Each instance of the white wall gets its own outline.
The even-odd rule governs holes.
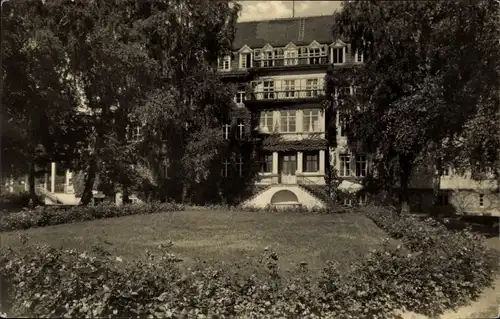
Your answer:
[[[271,200],[276,193],[281,190],[289,190],[295,194],[300,204],[308,208],[312,208],[316,207],[321,208],[325,207],[324,203],[298,185],[277,185],[271,187],[263,192],[246,201],[241,205],[246,206],[259,207],[263,208],[270,204],[271,204]]]

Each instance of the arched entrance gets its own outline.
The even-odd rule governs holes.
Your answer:
[[[270,201],[271,205],[281,206],[285,206],[292,205],[292,206],[300,204],[296,195],[292,192],[288,190],[280,190],[273,195]]]

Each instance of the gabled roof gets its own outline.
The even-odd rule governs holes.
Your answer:
[[[285,47],[290,41],[299,46],[311,44],[315,40],[320,43],[330,44],[333,42],[332,29],[333,17],[331,15],[327,16],[302,17],[272,20],[245,22],[237,23],[235,37],[233,44],[233,49],[239,49],[245,45],[253,48],[261,48],[268,43],[274,47]]]

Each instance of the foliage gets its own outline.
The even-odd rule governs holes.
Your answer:
[[[6,36],[2,40],[2,79],[3,87],[1,116],[2,120],[1,142],[2,146],[2,173],[14,176],[21,176],[29,172],[29,182],[31,198],[36,201],[35,187],[36,167],[44,167],[51,161],[57,161],[66,167],[71,167],[78,153],[87,133],[84,123],[85,118],[77,115],[75,89],[65,75],[64,49],[54,30],[47,25],[48,12],[42,1],[18,1],[14,2],[2,2],[2,27]]]
[[[327,143],[325,139],[315,137],[311,137],[300,140],[286,141],[278,136],[272,134],[265,138],[262,143],[262,149],[266,151],[287,151],[296,150],[300,151],[317,150],[326,147]]]
[[[21,192],[23,193],[13,194],[2,194],[2,196],[0,196],[0,210],[7,210],[9,211],[13,209],[20,209],[28,206],[32,198],[30,194],[26,192]],[[43,201],[40,197],[37,201],[41,202]]]
[[[13,213],[6,215],[0,217],[0,231],[8,231],[62,224],[106,218],[143,214],[150,214],[162,212],[169,212],[183,210],[182,206],[171,203],[150,203],[119,206],[109,203],[105,203],[95,206],[76,206],[69,208],[52,207],[48,206]]]
[[[335,15],[334,36],[350,39],[352,53],[358,50],[364,54],[364,67],[353,70],[352,84],[359,87],[360,94],[351,98],[358,106],[343,109],[351,115],[349,140],[359,142],[376,156],[376,166],[379,180],[391,185],[399,181],[402,193],[400,199],[403,205],[407,200],[407,185],[415,167],[429,154],[440,154],[444,162],[473,171],[498,170],[498,136],[487,127],[499,126],[499,97],[500,69],[497,62],[500,50],[498,22],[498,1],[480,0],[471,5],[469,1],[456,1],[452,3],[435,2],[381,1],[348,1],[343,3],[343,10]],[[327,77],[327,82],[340,83],[343,71],[335,68]]]
[[[190,269],[181,269],[176,265],[180,260],[169,252],[169,245],[160,247],[164,252],[159,256],[148,255],[145,259],[124,264],[119,257],[111,256],[98,246],[86,253],[35,246],[27,243],[27,238],[21,237],[26,243],[22,250],[5,250],[0,265],[0,273],[7,298],[1,306],[10,314],[59,317],[79,316],[108,317],[152,316],[156,318],[174,317],[229,316],[248,318],[261,317],[348,318],[362,318],[368,316],[375,318],[396,318],[395,311],[405,309],[429,315],[437,315],[447,308],[460,305],[477,295],[483,287],[491,283],[495,265],[482,245],[481,239],[466,231],[453,233],[429,221],[401,218],[401,224],[394,224],[388,211],[372,207],[363,210],[378,224],[403,241],[406,245],[396,247],[387,241],[363,261],[352,265],[350,272],[340,273],[335,263],[327,263],[319,279],[313,279],[306,262],[302,262],[289,276],[284,276],[278,265],[279,256],[266,248],[260,259],[247,261],[255,266],[253,274],[241,273],[239,264],[221,264],[210,266],[200,261]]]

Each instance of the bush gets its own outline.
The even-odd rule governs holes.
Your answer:
[[[96,206],[73,206],[69,208],[60,208],[56,206],[46,206],[2,216],[0,218],[0,231],[7,231],[24,229],[54,225],[105,218],[144,214],[149,214],[161,212],[167,212],[183,210],[183,206],[171,203],[149,203],[118,206],[111,203],[104,203]]]
[[[0,263],[0,279],[4,288],[9,288],[2,295],[7,296],[0,308],[12,315],[28,315],[42,317],[109,317],[196,318],[219,317],[262,318],[396,318],[395,311],[408,310],[429,315],[437,315],[445,309],[461,305],[478,295],[481,290],[492,282],[496,263],[482,245],[482,238],[467,231],[451,232],[432,220],[421,221],[410,217],[403,217],[395,221],[390,216],[390,212],[375,208],[362,210],[390,234],[401,241],[402,245],[395,247],[386,240],[380,248],[374,251],[363,261],[352,265],[350,272],[340,272],[334,263],[327,263],[319,280],[313,280],[306,263],[301,263],[290,276],[283,276],[278,267],[278,255],[266,249],[260,259],[249,262],[257,264],[253,275],[239,272],[240,264],[222,264],[211,266],[199,261],[192,269],[180,269],[177,265],[179,260],[164,246],[164,253],[158,257],[148,254],[146,259],[124,264],[98,247],[87,253],[81,253],[71,250],[60,250],[26,244],[25,249],[5,252]],[[149,213],[157,209],[151,205]],[[85,212],[93,216],[90,208]],[[126,208],[133,211],[132,205]]]
[[[383,229],[392,237],[401,241],[410,253],[403,253],[399,250],[387,250],[383,253],[378,253],[371,263],[372,271],[377,271],[381,280],[386,277],[384,273],[388,266],[389,257],[391,266],[398,271],[398,275],[393,277],[398,279],[397,285],[401,287],[409,287],[399,291],[401,305],[413,311],[431,315],[440,313],[445,309],[454,308],[478,296],[482,289],[493,282],[493,278],[498,269],[498,254],[484,246],[484,237],[473,233],[467,229],[453,232],[448,230],[442,223],[430,218],[423,220],[410,216],[404,215],[394,221],[391,212],[381,208],[371,208],[362,209],[377,225]]]
[[[0,210],[19,210],[29,205],[31,197],[29,193],[25,192],[21,192],[23,193],[11,194],[4,194],[0,196]],[[38,196],[38,203],[43,203],[42,199]]]

